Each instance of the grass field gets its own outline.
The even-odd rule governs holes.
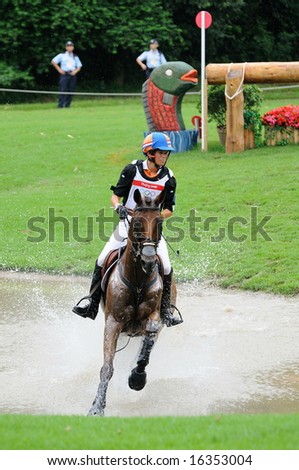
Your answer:
[[[93,101],[75,99],[71,109],[58,110],[55,103],[24,105],[8,105],[0,107],[1,130],[0,139],[2,213],[0,245],[2,255],[1,268],[50,272],[88,274],[92,271],[95,259],[117,221],[110,207],[110,185],[115,183],[123,166],[135,158],[141,158],[140,146],[146,126],[140,99],[105,99]],[[198,148],[186,153],[171,155],[169,163],[178,180],[176,215],[164,229],[174,250],[180,250],[180,258],[170,252],[177,280],[212,279],[217,285],[293,295],[299,292],[298,190],[299,158],[298,146],[264,147],[239,154],[226,155],[219,142],[213,122],[209,126],[209,152],[203,153]],[[97,420],[80,417],[30,416],[4,415],[0,417],[1,449],[12,449],[298,449],[298,415],[269,415],[184,418],[108,419]],[[284,93],[278,92],[265,93],[264,111],[286,104],[299,104],[298,90],[294,89]],[[183,113],[186,126],[190,127],[191,116],[199,114],[196,97],[188,96],[183,101]],[[107,219],[103,226],[103,214]]]
[[[2,269],[15,269],[84,274],[91,273],[95,259],[117,221],[110,207],[110,185],[115,183],[123,166],[135,158],[141,158],[140,146],[146,126],[140,99],[105,99],[98,101],[75,101],[71,109],[58,110],[55,103],[0,107],[0,116],[2,124],[1,143],[1,198],[3,202],[0,245],[3,256]],[[238,154],[226,155],[219,143],[214,124],[209,123],[209,152],[203,153],[198,148],[186,153],[172,154],[169,163],[178,180],[176,215],[166,223],[165,232],[173,248],[180,251],[180,257],[171,254],[177,280],[212,279],[220,285],[285,294],[298,294],[299,278],[297,263],[299,257],[298,222],[298,146],[264,147]],[[264,110],[284,104],[299,102],[298,90],[287,91],[285,98],[266,99],[263,106]],[[198,113],[196,96],[186,96],[183,105],[184,119],[187,127],[191,121],[191,116]]]
[[[30,416],[0,415],[1,449],[112,449],[135,449],[145,449],[149,450],[170,449],[184,450],[209,449],[279,449],[283,450],[292,449],[299,449],[299,438],[298,415],[236,415],[201,417],[117,418],[94,418],[58,416]]]

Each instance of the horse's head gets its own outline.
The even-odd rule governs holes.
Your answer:
[[[136,259],[140,258],[143,271],[149,274],[154,271],[156,264],[156,257],[158,244],[161,238],[162,232],[162,219],[160,211],[160,205],[163,201],[165,196],[164,191],[154,199],[141,195],[140,191],[137,188],[134,193],[134,199],[136,203],[130,227],[129,236]]]

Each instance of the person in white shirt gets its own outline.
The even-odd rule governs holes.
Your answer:
[[[159,66],[164,64],[167,62],[165,57],[163,53],[159,51],[159,42],[155,39],[150,39],[150,49],[147,51],[145,51],[137,57],[136,62],[146,74],[146,78],[148,78],[153,70]]]
[[[66,92],[71,93],[75,91],[77,82],[77,73],[81,70],[82,64],[78,56],[74,52],[74,43],[71,41],[67,41],[65,45],[66,52],[57,54],[52,60],[51,63],[55,68],[60,75],[59,82],[59,89],[61,93],[59,96],[58,108],[69,108],[71,104],[72,100],[72,94],[62,94]]]

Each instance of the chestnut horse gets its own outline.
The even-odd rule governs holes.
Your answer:
[[[163,285],[158,266],[157,249],[162,233],[162,219],[160,211],[160,205],[163,201],[164,194],[162,193],[154,200],[141,196],[140,190],[136,189],[134,195],[136,206],[133,212],[128,235],[127,245],[124,252],[114,268],[109,278],[106,291],[104,308],[105,316],[104,343],[104,361],[100,373],[100,381],[95,399],[89,412],[93,416],[103,416],[106,403],[107,388],[114,371],[113,364],[118,338],[121,333],[125,333],[130,336],[142,336],[141,349],[137,361],[137,366],[132,370],[128,380],[129,388],[140,391],[146,384],[146,374],[145,369],[149,362],[150,353],[163,326],[160,316],[160,308]],[[172,288],[172,303],[175,304],[176,296],[176,290],[174,282]]]

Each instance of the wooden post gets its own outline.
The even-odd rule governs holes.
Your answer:
[[[226,113],[226,127],[227,131],[226,136],[226,153],[239,152],[244,152],[244,119],[243,112],[244,98],[243,94],[244,68],[237,65],[232,65],[228,71],[226,79],[226,104],[227,108]]]

